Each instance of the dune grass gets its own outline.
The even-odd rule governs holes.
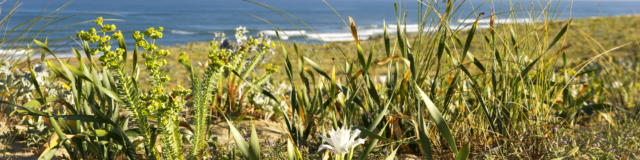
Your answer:
[[[569,47],[565,51],[570,62],[578,62],[585,59],[606,51],[609,47],[627,44],[613,51],[606,56],[622,58],[625,57],[634,57],[634,54],[638,49],[640,37],[636,34],[639,30],[640,20],[639,16],[631,15],[629,16],[603,17],[576,19],[573,21],[570,29],[567,33],[565,40]],[[328,42],[320,44],[314,43],[297,43],[299,49],[303,55],[315,60],[319,64],[327,64],[319,66],[328,71],[332,65],[344,63],[345,60],[354,59],[356,55],[348,53],[355,53],[354,42]],[[558,31],[566,21],[550,21],[548,25],[542,24],[531,25],[521,24],[502,24],[496,27],[503,32],[511,32],[511,29],[517,35],[530,35],[532,29],[536,32],[543,33],[545,28],[550,31]],[[175,53],[185,52],[196,61],[202,61],[206,60],[208,46],[208,42],[194,42],[188,44],[164,47]],[[376,51],[384,51],[384,42],[382,36],[376,36],[366,40],[361,41],[363,49],[372,49]],[[282,66],[284,62],[280,55],[266,55],[266,61]],[[482,46],[471,46],[470,50],[473,52],[482,52]],[[289,42],[283,44],[287,50],[293,50],[293,43]],[[479,29],[477,34],[486,35],[489,30],[485,29]],[[375,60],[381,60],[387,58],[382,54],[376,54]],[[473,43],[481,43],[484,39],[473,39]],[[416,38],[415,34],[408,34],[409,39],[413,40]],[[457,34],[461,36],[467,33],[463,31]],[[177,62],[170,62],[170,65],[177,65]],[[184,71],[178,71],[177,75],[181,75]],[[486,54],[479,54],[476,56],[486,56]],[[392,33],[391,38],[396,38]],[[175,54],[172,58],[177,58]]]

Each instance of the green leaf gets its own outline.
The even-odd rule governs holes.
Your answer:
[[[108,135],[110,133],[106,130],[102,129],[97,129],[93,130],[92,136],[93,135],[94,135],[98,137],[104,137]]]
[[[53,117],[57,118],[61,118],[67,120],[76,120],[88,122],[103,123],[112,125],[116,125],[117,124],[111,121],[110,120],[110,119],[94,115],[53,115]]]
[[[259,160],[259,155],[254,155],[256,154],[250,151],[250,147],[244,139],[244,138],[242,135],[233,124],[232,122],[225,118],[229,126],[230,131],[235,140],[236,144],[237,147],[240,151],[245,157],[246,158],[250,160]]]
[[[463,54],[462,58],[461,63],[464,63],[464,59],[466,56],[464,55],[468,54],[468,52],[470,48],[474,35],[475,34],[478,23],[478,21],[480,17],[478,16],[475,21],[472,27],[467,36],[466,42],[465,43],[464,48],[462,52]]]
[[[390,42],[389,33],[388,33],[386,21],[383,20],[384,36],[385,52],[387,57],[391,56],[391,51]]]
[[[445,100],[443,104],[443,106],[448,106],[451,101],[452,98],[457,85],[457,80],[459,75],[457,72],[452,80],[451,79],[451,84],[448,89],[446,93]]]
[[[468,143],[464,145],[463,146],[456,154],[456,160],[467,160],[470,152],[470,144]]]
[[[258,65],[257,64],[263,60],[264,52],[260,53],[254,57],[253,56],[253,60],[252,60],[247,68],[243,69],[246,71],[239,77],[242,79],[246,79],[246,78],[249,74],[254,72],[254,68]]]
[[[295,160],[296,158],[295,154],[297,149],[293,144],[291,139],[289,137],[287,140],[287,156],[288,160]]]
[[[368,87],[368,91],[370,95],[373,99],[376,104],[380,104],[381,99],[379,93],[378,95],[378,91],[377,91],[373,82],[371,79],[372,78],[367,78],[368,82],[367,82],[369,86]]]
[[[389,156],[386,157],[385,160],[395,160],[396,153],[399,147],[400,146],[396,147],[397,148],[393,150],[389,155]]]
[[[571,24],[572,20],[569,20],[561,30],[556,36],[552,42],[551,42],[545,51],[547,51],[551,49],[560,39],[561,38],[562,38],[568,29],[569,25]]]
[[[48,113],[47,113],[40,111],[36,110],[31,107],[20,106],[13,103],[1,100],[0,99],[0,104],[4,104],[20,108],[20,109],[24,109],[22,111],[20,110],[18,110],[19,114],[21,112],[24,114],[24,113],[36,116],[48,116]],[[35,102],[30,102],[33,103],[37,103]],[[37,105],[35,104],[30,104],[33,105]],[[40,103],[38,102],[37,102],[38,104]]]
[[[30,69],[30,75],[31,73],[30,80],[35,87],[36,90],[40,97],[45,97],[44,90],[42,90],[37,80],[35,75],[36,75],[33,69]]]
[[[448,126],[442,116],[442,115],[435,105],[431,100],[417,84],[414,84],[415,88],[418,92],[418,95],[426,106],[427,109],[432,119],[436,124],[441,134],[444,136],[453,152],[458,152],[458,150],[455,144],[456,144],[452,134]],[[421,118],[423,117],[418,117]]]
[[[324,77],[328,79],[331,79],[329,75],[320,68],[318,64],[317,64],[312,60],[306,57],[303,57],[303,58],[305,61],[306,62],[317,72]]]
[[[431,147],[431,143],[427,135],[426,126],[426,125],[424,121],[423,115],[422,113],[424,112],[422,107],[420,107],[418,113],[418,126],[419,140],[422,154],[423,154],[424,159],[431,160],[433,159],[433,155],[432,157],[433,152]]]
[[[23,105],[23,107],[33,108],[36,107],[43,105],[37,100],[32,100],[28,102]]]
[[[260,150],[259,140],[255,128],[254,124],[252,123],[251,129],[250,142],[250,151],[257,159],[261,159],[260,154],[261,151]]]
[[[480,61],[475,58],[471,52],[468,52],[467,55],[469,58],[469,59],[473,61],[473,62],[483,73],[487,71],[486,70],[485,68]]]
[[[139,53],[138,48],[137,46],[135,47],[134,48],[134,49],[132,57],[132,68],[131,72],[133,73],[137,73],[132,77],[136,77],[137,80],[138,74],[136,71],[137,71],[138,51]]]
[[[108,89],[101,86],[97,86],[97,87],[100,91],[101,92],[103,93],[114,100],[118,102],[122,102],[122,101],[116,93]]]
[[[378,133],[375,133],[363,127],[353,127],[356,128],[361,131],[361,133],[371,138],[372,138],[384,141],[390,141],[390,140],[377,134]]]
[[[48,47],[45,40],[45,43],[42,42],[38,40],[34,39],[33,42],[37,44],[35,45],[37,45],[43,49],[47,52],[53,54],[53,53]]]
[[[46,148],[38,158],[38,160],[49,160],[53,158],[59,147],[59,145],[60,143],[56,141],[56,143],[54,144],[50,144],[50,147]]]
[[[379,140],[379,139],[374,138],[374,139],[370,141],[368,146],[360,153],[359,160],[365,160],[368,156],[371,151],[377,144]],[[385,124],[380,131],[376,134],[374,135],[379,136],[380,136],[384,133],[385,129],[384,129],[388,124],[389,123],[385,123]]]

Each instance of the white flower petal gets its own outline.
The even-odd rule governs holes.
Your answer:
[[[356,140],[354,144],[353,143],[353,147],[357,146],[358,145],[364,144],[366,141],[365,139],[361,138],[357,140]]]
[[[329,150],[333,150],[334,148],[332,146],[323,144],[319,146],[318,152],[328,149]]]
[[[324,141],[329,141],[330,139],[322,135],[319,135],[320,138]]]
[[[318,136],[325,141],[326,144],[323,144],[319,147],[322,149],[330,149],[337,153],[344,154],[349,152],[353,148],[361,144],[364,144],[366,140],[362,138],[355,140],[360,135],[361,131],[357,129],[352,130],[345,126],[335,129],[335,128],[331,130],[327,133],[329,137],[326,137],[322,135]]]
[[[357,138],[361,132],[359,129],[355,129],[355,130],[351,136],[351,140],[350,138],[351,141],[355,140],[355,138]]]

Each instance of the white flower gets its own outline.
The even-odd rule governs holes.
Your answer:
[[[264,104],[267,100],[267,99],[261,96],[255,96],[253,99],[256,104]]]
[[[319,136],[328,144],[323,144],[319,146],[319,151],[327,149],[334,151],[336,154],[340,154],[342,156],[347,153],[352,149],[361,144],[364,144],[365,140],[361,138],[356,140],[361,131],[357,129],[353,130],[347,128],[343,126],[343,127],[336,130],[334,129],[328,132],[329,136],[330,137],[326,137],[321,135]]]
[[[268,97],[261,95],[263,94],[258,94],[253,97],[253,102],[257,105],[261,106],[261,108],[265,111],[265,115],[264,117],[265,119],[269,119],[274,115],[279,115],[285,113],[287,113],[289,107],[287,103],[283,100],[279,102]],[[275,89],[276,86],[270,83],[267,83],[264,87],[265,89],[271,93],[276,96],[281,96],[289,92],[290,87],[284,83],[280,83],[280,85],[276,88]]]
[[[387,76],[379,76],[378,78],[379,82],[384,83],[386,83],[387,79]]]
[[[284,93],[285,91],[287,92],[291,90],[290,86],[286,84],[283,82],[281,83],[280,83],[278,88],[277,93]]]
[[[244,35],[248,32],[247,30],[244,26],[240,26],[235,29],[235,36],[237,44],[244,44],[244,43],[247,39],[248,38]]]
[[[526,63],[531,63],[532,61],[529,57],[525,55],[523,58],[523,61]]]
[[[619,88],[623,85],[620,81],[616,81],[612,83],[612,87],[615,88]]]
[[[288,108],[289,108],[287,103],[283,100],[283,101],[280,102],[279,108],[278,108],[281,113],[286,113],[288,112]]]
[[[217,45],[218,43],[218,45],[223,43],[226,39],[226,34],[221,32],[216,32],[215,31],[213,40]],[[198,63],[200,63],[199,61]]]
[[[572,89],[570,89],[570,93],[573,98],[574,96],[574,98],[578,96],[578,90],[574,88]]]

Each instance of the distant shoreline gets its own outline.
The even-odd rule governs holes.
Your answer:
[[[319,44],[332,43],[347,43],[353,40],[351,33],[349,32],[330,34],[318,34],[312,33],[302,30],[295,31],[289,30],[284,31],[279,31],[281,38],[285,37],[287,38],[282,40],[287,40],[290,38],[304,36],[315,36],[319,38],[324,38],[321,36],[325,36],[328,38],[336,41],[326,41]],[[26,53],[25,49],[0,49],[0,59],[7,58],[26,58]],[[370,40],[380,36],[384,33],[384,29],[363,29],[358,31],[359,40]],[[537,23],[542,21],[522,18],[518,19],[496,19],[495,23],[504,25],[505,24],[524,24]],[[463,19],[458,21],[461,25],[452,26],[452,29],[454,29],[462,31],[469,30],[476,19]],[[609,19],[614,18],[640,16],[640,14],[629,14],[627,15],[608,16],[604,17],[597,16],[582,18],[578,18],[573,20]],[[63,50],[65,51],[56,52],[56,56],[59,58],[72,58],[76,55],[70,50]],[[477,29],[484,29],[489,28],[490,19],[482,18],[478,22]],[[163,45],[162,47],[170,48],[175,47],[184,46],[192,44],[207,43],[206,41],[194,41],[183,44],[169,45]],[[406,29],[409,34],[414,34],[419,32],[419,25],[407,25]],[[39,49],[31,49],[32,59],[42,58],[41,57]],[[275,40],[275,30],[262,31],[262,33],[270,37]],[[388,30],[390,34],[395,34],[397,25],[388,25]],[[424,28],[424,32],[431,32],[434,28]],[[559,20],[552,20],[556,22],[566,21],[568,19],[561,19]],[[47,54],[46,58],[53,58],[52,55]],[[82,52],[81,56],[85,56]],[[284,41],[288,43],[290,41]]]

